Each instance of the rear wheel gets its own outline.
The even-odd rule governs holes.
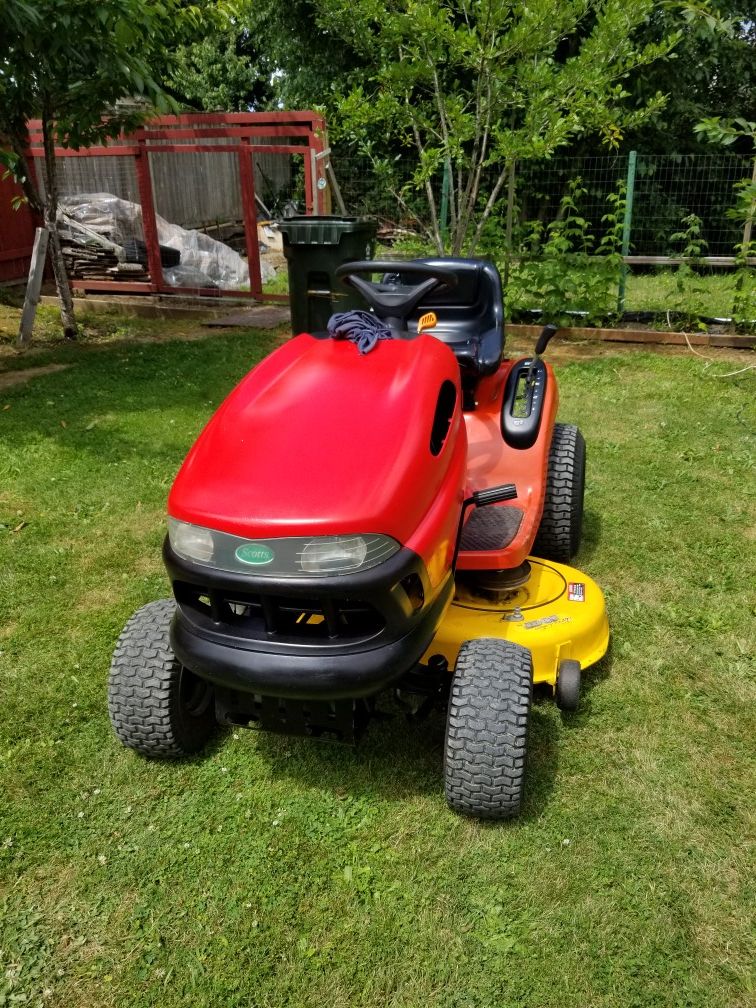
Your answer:
[[[154,757],[178,757],[196,752],[204,746],[216,727],[213,690],[211,686],[180,664],[170,648],[169,627],[176,606],[171,598],[146,604],[132,616],[119,637],[112,659],[108,689],[108,704],[111,723],[118,738],[125,746]]]
[[[449,701],[444,772],[446,798],[451,808],[458,813],[484,819],[502,819],[519,813],[523,793],[526,753],[526,738],[532,691],[532,660],[529,650],[510,642],[485,638],[465,642],[460,650],[455,669]]]
[[[586,451],[584,437],[577,426],[555,423],[549,455],[546,493],[542,518],[533,546],[533,553],[544,559],[567,563],[579,549],[582,533]]]

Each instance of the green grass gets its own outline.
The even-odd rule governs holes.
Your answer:
[[[735,295],[735,276],[733,272],[721,269],[708,273],[694,274],[680,281],[675,270],[668,268],[657,268],[641,274],[637,269],[628,276],[626,291],[626,310],[631,311],[658,311],[663,321],[665,311],[686,312],[691,314],[722,318],[732,317]]]
[[[441,782],[443,719],[409,727],[400,719],[374,725],[357,751],[241,731],[222,735],[204,756],[184,763],[151,763],[119,747],[107,723],[105,689],[110,653],[124,622],[140,604],[168,593],[159,557],[166,493],[185,451],[228,390],[273,344],[274,336],[240,331],[199,341],[48,349],[22,363],[63,362],[70,367],[0,392],[0,671],[4,715],[0,736],[0,1005],[137,1008],[322,1008],[554,1008],[743,1007],[752,1004],[754,646],[753,372],[716,382],[696,358],[626,351],[573,360],[560,367],[563,420],[581,422],[589,447],[585,546],[577,560],[606,590],[613,636],[612,653],[591,673],[581,712],[563,717],[545,701],[533,709],[525,813],[510,825],[486,826],[458,818],[444,807]]]

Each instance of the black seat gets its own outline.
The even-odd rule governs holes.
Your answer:
[[[424,258],[413,261],[432,267],[452,268],[457,275],[459,284],[453,289],[444,288],[433,293],[417,307],[408,323],[409,332],[416,332],[419,319],[428,312],[433,311],[437,317],[437,325],[427,331],[450,346],[458,360],[462,372],[463,386],[473,389],[479,378],[497,372],[504,348],[504,320],[503,297],[500,276],[495,265],[487,260],[456,258]],[[383,284],[394,286],[412,286],[416,278],[398,272],[384,275]]]

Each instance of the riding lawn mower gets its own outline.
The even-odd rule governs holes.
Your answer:
[[[300,334],[274,351],[245,377],[211,418],[178,473],[168,499],[168,531],[162,551],[174,598],[146,604],[127,622],[114,652],[109,683],[109,711],[120,742],[149,756],[178,757],[201,750],[219,723],[355,743],[389,691],[415,717],[446,710],[444,777],[447,802],[458,813],[493,820],[517,814],[523,796],[528,718],[534,684],[550,691],[563,711],[578,708],[582,671],[605,655],[609,633],[602,592],[590,578],[566,565],[581,542],[586,445],[577,427],[555,423],[559,394],[553,370],[541,357],[557,328],[546,325],[530,358],[504,359],[503,299],[499,274],[490,262],[475,259],[431,258],[407,262],[375,261],[345,263],[336,274],[364,297],[371,311],[333,318],[328,333]]]

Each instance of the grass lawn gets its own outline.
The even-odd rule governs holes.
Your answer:
[[[661,324],[664,320],[664,312],[687,312],[693,315],[726,318],[732,317],[734,300],[736,296],[735,284],[736,278],[732,271],[718,269],[686,277],[679,288],[677,271],[669,268],[649,268],[645,273],[636,268],[628,276],[626,291],[626,311],[659,311]]]
[[[444,805],[441,778],[443,718],[409,728],[400,718],[373,726],[357,751],[241,731],[223,734],[204,756],[184,763],[152,763],[118,746],[107,720],[105,686],[111,652],[122,626],[137,606],[168,593],[159,557],[166,493],[187,448],[232,385],[275,344],[276,335],[247,331],[138,343],[121,338],[147,325],[157,334],[187,335],[155,321],[104,330],[93,347],[48,344],[18,360],[0,345],[2,368],[66,365],[22,384],[0,386],[0,680],[5,709],[0,738],[0,1004],[70,1008],[354,1008],[650,1008],[743,1008],[753,1004],[754,806],[754,582],[753,371],[717,381],[709,373],[745,365],[735,354],[705,371],[700,359],[613,348],[566,355],[560,370],[563,420],[581,423],[589,450],[585,542],[577,561],[606,591],[613,634],[612,653],[591,672],[581,712],[564,717],[547,701],[533,708],[526,807],[519,821],[490,827],[456,817]]]

